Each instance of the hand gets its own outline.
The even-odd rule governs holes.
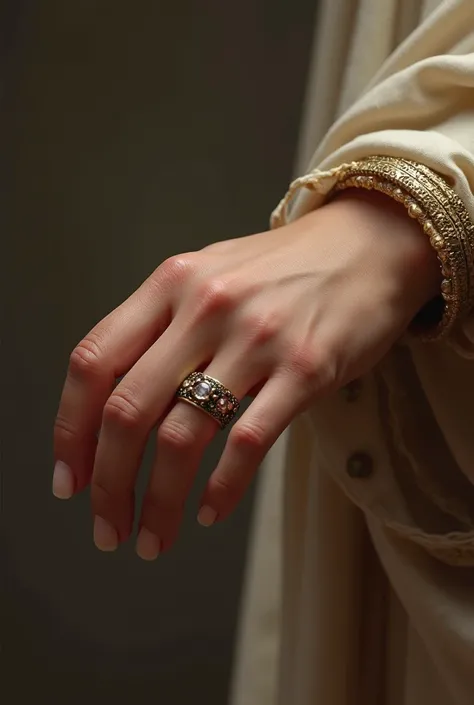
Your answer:
[[[52,487],[58,497],[69,497],[91,483],[91,499],[95,522],[94,538],[99,548],[111,551],[130,536],[132,530],[135,482],[147,437],[158,426],[156,456],[142,508],[137,551],[146,560],[169,548],[176,539],[186,499],[204,451],[218,429],[218,423],[197,408],[173,399],[185,375],[198,368],[221,381],[239,398],[255,394],[253,402],[230,430],[225,450],[204,491],[199,517],[204,526],[226,518],[238,503],[268,450],[296,415],[320,398],[371,369],[402,333],[421,306],[439,291],[438,263],[424,234],[399,205],[377,193],[347,192],[337,200],[281,229],[212,245],[200,251],[176,256],[163,263],[130,298],[98,324],[72,352],[55,428],[55,457],[58,462]],[[116,378],[125,375],[116,387]]]

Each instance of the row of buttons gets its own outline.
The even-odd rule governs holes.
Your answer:
[[[372,475],[374,468],[373,458],[369,454],[362,452],[356,452],[349,457],[347,461],[346,468],[347,474],[354,479],[365,479]],[[352,381],[343,387],[342,392],[345,399],[349,403],[353,403],[359,399],[362,391],[362,382],[359,378]]]

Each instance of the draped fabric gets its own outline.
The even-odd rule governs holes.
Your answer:
[[[318,402],[291,426],[267,457],[262,473],[251,540],[231,700],[232,705],[471,705],[474,696],[474,324],[473,315],[455,330],[449,341],[429,344],[403,340],[351,393],[346,389]],[[315,168],[321,172],[321,192],[299,190],[291,205],[289,218],[295,218],[321,205],[331,185],[330,170],[342,163],[376,153],[418,160],[446,175],[474,218],[474,3],[470,0],[325,0],[319,13],[295,178]],[[350,472],[355,457],[367,464],[363,479]]]

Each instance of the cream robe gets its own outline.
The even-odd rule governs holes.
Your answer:
[[[431,344],[403,340],[369,376],[317,404],[288,430],[268,455],[260,483],[249,559],[231,700],[232,705],[473,705],[474,692],[474,319],[472,315],[447,342]],[[474,218],[474,0],[324,0],[319,18],[297,173],[303,175],[316,168],[317,191],[305,189],[305,178],[295,183],[289,218],[295,218],[322,204],[335,179],[330,170],[345,162],[376,153],[415,159],[448,176]],[[362,455],[362,477],[354,477],[354,454]],[[274,226],[286,221],[286,201],[275,214]]]

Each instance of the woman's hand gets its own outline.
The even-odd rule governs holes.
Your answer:
[[[147,437],[157,427],[156,456],[142,507],[137,552],[148,560],[171,547],[178,533],[183,508],[204,451],[218,429],[217,422],[197,408],[175,400],[175,392],[185,376],[197,368],[218,379],[239,398],[254,394],[254,401],[232,427],[222,457],[209,480],[202,499],[199,517],[204,526],[227,517],[241,498],[267,451],[295,416],[318,399],[371,369],[402,333],[421,306],[439,291],[438,264],[426,237],[398,204],[377,193],[347,192],[332,203],[279,230],[215,244],[200,251],[176,256],[164,262],[130,298],[98,324],[72,352],[55,428],[55,456],[57,463],[52,487],[57,496],[66,498],[90,484],[96,543],[102,550],[112,550],[131,535],[134,506],[134,486]]]

